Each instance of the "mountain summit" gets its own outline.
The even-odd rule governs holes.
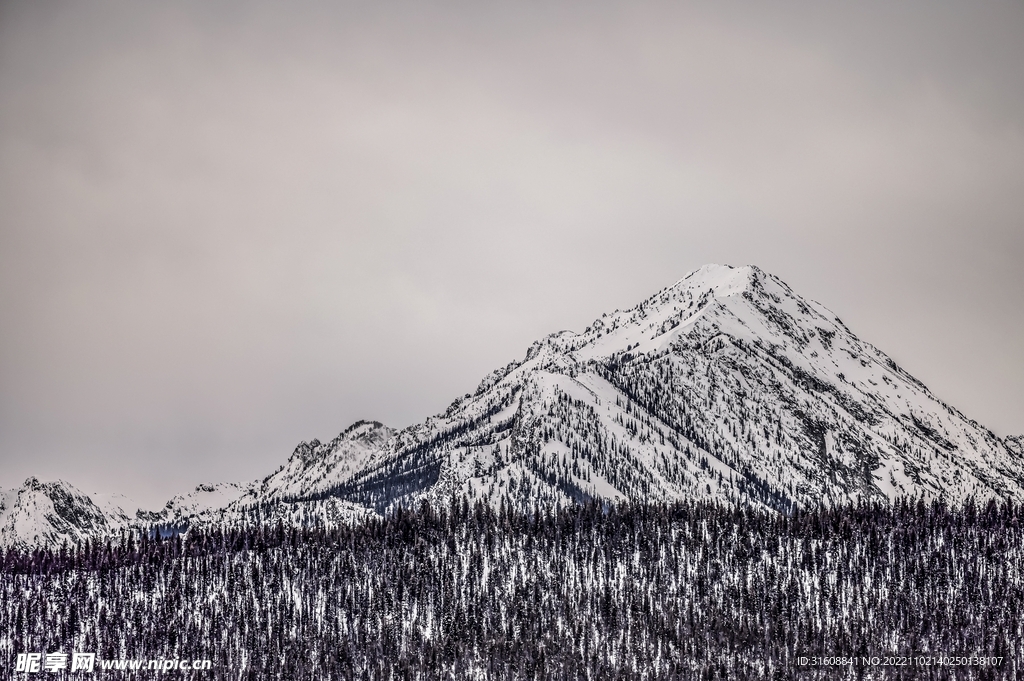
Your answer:
[[[523,358],[487,375],[474,392],[455,400],[445,412],[397,432],[377,422],[358,422],[329,443],[301,443],[283,467],[263,480],[243,485],[201,486],[195,493],[172,500],[161,515],[164,523],[181,528],[193,523],[278,519],[296,522],[327,518],[339,521],[425,499],[442,503],[454,496],[528,509],[590,501],[709,499],[781,510],[905,496],[960,502],[993,498],[1024,500],[1024,455],[1019,438],[1001,439],[944,402],[882,352],[859,338],[828,308],[800,296],[778,278],[755,267],[707,265],[625,311],[603,315],[580,333],[561,331],[534,343]]]
[[[421,497],[440,498],[454,494],[530,507],[591,499],[668,500],[699,497],[785,509],[906,495],[959,503],[971,498],[1024,498],[1024,459],[1015,443],[1008,444],[939,399],[880,350],[856,337],[827,307],[801,297],[778,278],[755,267],[707,265],[628,310],[603,315],[581,333],[562,331],[533,344],[524,358],[488,375],[474,393],[454,401],[446,412],[399,433],[357,473],[339,479],[331,494],[380,510]]]
[[[88,496],[64,481],[42,482],[35,477],[29,477],[19,489],[0,490],[0,547],[11,546],[29,547],[40,545],[58,546],[64,541],[74,542],[97,536],[103,536],[131,526],[159,520],[159,516],[142,511],[129,500],[117,494]]]

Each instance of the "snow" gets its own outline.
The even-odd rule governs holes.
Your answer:
[[[65,481],[43,482],[30,476],[20,488],[0,491],[0,547],[45,545],[56,546],[65,541],[74,542],[89,537],[117,531],[127,526],[131,519],[114,501],[124,499],[119,496],[100,500],[100,504]]]
[[[574,494],[609,500],[662,500],[704,498],[762,506],[835,504],[861,498],[891,501],[900,495],[939,497],[955,503],[971,498],[1024,498],[1024,439],[1000,439],[946,404],[874,346],[859,339],[825,305],[802,298],[780,279],[753,266],[706,265],[629,309],[603,315],[581,332],[561,331],[533,343],[523,359],[489,373],[472,394],[457,399],[443,412],[398,432],[376,422],[356,422],[329,443],[302,442],[280,468],[259,481],[203,486],[171,500],[160,514],[164,523],[247,522],[256,506],[275,503],[277,520],[301,523],[316,518],[345,523],[394,503],[445,502],[454,492],[494,504],[509,503],[526,508],[574,503]],[[0,536],[43,537],[47,531],[45,498],[29,499],[7,490],[0,498]],[[359,480],[391,475],[407,475],[400,492],[369,509],[345,497]],[[96,504],[80,502],[87,518],[89,505],[105,518],[94,531],[124,526],[137,512],[128,500],[95,496]],[[436,467],[438,478],[409,483],[426,464]],[[67,529],[66,536],[89,535],[93,528]]]
[[[254,483],[245,484],[233,483],[220,483],[212,485],[199,485],[192,492],[172,498],[165,507],[165,512],[176,517],[185,517],[198,516],[211,511],[228,507],[250,491],[251,487]]]
[[[1017,471],[1016,494],[1020,494],[1021,461],[1001,443],[985,439],[978,427],[940,401],[881,352],[853,335],[833,313],[819,303],[802,299],[778,279],[754,267],[706,266],[630,309],[603,315],[581,333],[562,331],[534,344],[524,362],[505,371],[500,380],[483,382],[473,402],[455,404],[445,418],[448,423],[471,419],[472,404],[485,403],[489,392],[525,385],[525,418],[538,419],[558,393],[588,404],[601,405],[602,432],[628,447],[630,460],[643,465],[658,488],[647,493],[660,498],[678,498],[710,485],[712,495],[736,493],[716,478],[735,480],[745,476],[732,460],[780,490],[803,491],[804,503],[874,496],[889,499],[901,494],[928,493],[959,501],[977,492],[992,495],[998,490],[985,481],[994,467]],[[617,422],[626,418],[613,405],[628,398],[593,371],[592,365],[644,357],[648,362],[668,353],[681,373],[703,361],[706,371],[722,371],[717,377],[747,397],[738,400],[727,394],[708,395],[708,408],[724,414],[717,423],[706,423],[713,440],[726,447],[725,458],[675,434],[676,440],[707,465],[710,476],[687,470],[681,483],[669,483],[657,464],[664,457],[681,460],[674,447],[639,441]],[[765,425],[746,426],[738,407],[784,425],[786,442],[781,445],[757,434]],[[546,443],[540,451],[553,467],[564,466],[565,443]],[[821,458],[804,431],[803,419],[821,425]],[[609,499],[629,495],[603,477],[596,493]],[[872,488],[855,487],[871,457],[875,457]],[[655,431],[670,432],[672,427],[647,413]],[[689,388],[697,396],[712,387],[698,379]],[[923,479],[915,480],[906,471],[914,469]],[[583,480],[573,475],[568,478],[582,487]],[[915,424],[928,424],[930,436]],[[745,437],[737,437],[736,430],[749,430]],[[579,464],[593,478],[589,464]]]

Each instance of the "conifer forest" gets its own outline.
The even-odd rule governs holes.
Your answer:
[[[211,670],[161,672],[160,677],[190,679],[568,679],[1016,679],[1024,677],[1024,509],[1012,503],[956,507],[903,500],[890,505],[863,504],[786,514],[703,502],[633,505],[588,504],[545,512],[526,512],[455,499],[444,506],[404,508],[348,526],[326,528],[253,525],[231,529],[195,529],[182,536],[123,533],[120,538],[50,549],[6,550],[0,574],[0,659],[13,660],[21,651],[94,650],[100,658],[210,658]],[[46,678],[151,678],[154,672],[104,671],[93,675],[67,671],[37,675]]]

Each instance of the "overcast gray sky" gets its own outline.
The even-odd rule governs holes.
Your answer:
[[[581,329],[604,311],[629,306],[705,263],[757,264],[837,312],[858,335],[882,348],[947,401],[1003,436],[1024,431],[1024,2],[827,3],[293,2],[91,2],[0,3],[0,487],[18,486],[29,475],[67,480],[87,491],[120,491],[154,506],[200,482],[255,479],[278,467],[301,439],[329,439],[359,417],[405,426],[439,411],[495,367],[522,356],[531,341],[561,328]]]

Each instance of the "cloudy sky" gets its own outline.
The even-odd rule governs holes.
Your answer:
[[[706,3],[578,2],[0,3],[0,487],[18,486],[29,475],[67,480],[87,491],[120,491],[154,506],[200,482],[253,479],[276,469],[300,439],[329,439],[358,417],[406,426],[438,411],[493,369],[523,355],[530,341],[561,328],[581,329],[602,312],[631,305],[704,263],[758,264],[837,312],[858,335],[878,345],[946,400],[1003,436],[1024,430],[1024,3],[1007,2]]]

